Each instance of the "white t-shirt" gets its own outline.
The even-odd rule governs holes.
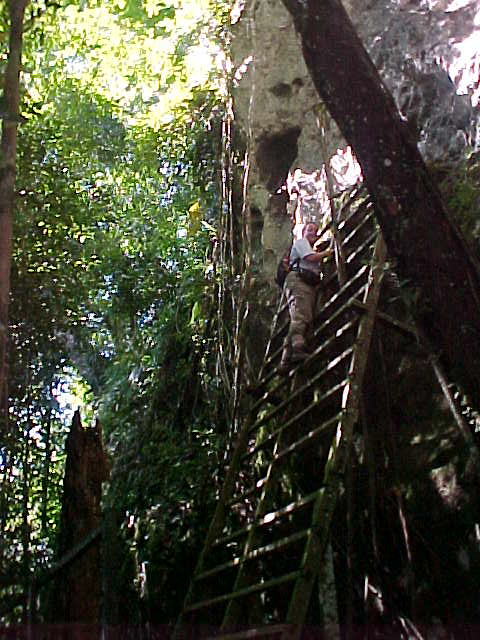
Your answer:
[[[312,271],[315,273],[319,274],[321,270],[320,263],[318,262],[311,262],[304,259],[308,255],[315,253],[315,252],[306,237],[301,237],[300,239],[296,240],[291,249],[289,262],[291,267],[296,260],[299,260],[299,267]]]

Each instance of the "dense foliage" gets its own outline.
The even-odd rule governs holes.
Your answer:
[[[53,558],[59,518],[64,440],[73,408],[79,406],[85,422],[94,415],[101,420],[112,467],[104,505],[117,513],[119,540],[133,551],[134,561],[118,591],[137,593],[137,599],[153,597],[178,570],[178,561],[190,565],[203,528],[192,527],[194,520],[205,522],[204,510],[208,508],[206,486],[214,483],[224,419],[215,368],[215,327],[212,304],[216,283],[212,252],[216,242],[215,225],[220,205],[218,194],[219,120],[222,114],[221,77],[215,61],[220,52],[221,6],[212,7],[208,2],[164,2],[132,0],[49,3],[31,2],[25,28],[22,121],[19,138],[11,310],[10,377],[10,436],[2,450],[1,481],[2,520],[0,564],[4,578],[0,614],[11,620],[22,614],[22,592]],[[171,619],[172,600],[164,599],[164,606],[154,616],[163,621]],[[139,587],[138,575],[149,562],[148,587]],[[3,5],[2,32],[9,30]],[[3,62],[7,42],[0,41]]]

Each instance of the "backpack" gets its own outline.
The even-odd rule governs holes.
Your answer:
[[[284,285],[286,277],[290,271],[289,261],[290,249],[282,257],[280,261],[277,266],[276,274],[274,279],[278,286],[282,289]]]
[[[277,266],[276,275],[274,279],[280,288],[283,289],[286,278],[289,272],[293,269],[298,269],[299,259],[296,259],[290,267],[290,253],[291,249],[289,249],[283,256]]]

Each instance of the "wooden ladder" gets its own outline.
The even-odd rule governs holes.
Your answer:
[[[288,311],[282,301],[274,319],[272,332],[256,388],[256,395],[239,435],[204,545],[175,632],[176,638],[217,637],[234,639],[260,637],[297,638],[312,615],[312,593],[322,569],[334,510],[344,484],[344,475],[359,413],[362,387],[378,305],[385,259],[385,247],[374,221],[373,208],[369,200],[360,200],[350,207],[338,226],[345,263],[346,281],[340,286],[334,273],[324,284],[329,296],[316,319],[313,351],[309,357],[286,376],[280,376],[277,371],[284,337],[288,327]]]

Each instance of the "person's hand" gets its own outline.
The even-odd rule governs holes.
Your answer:
[[[327,257],[333,254],[334,250],[334,238],[332,235],[328,244],[327,243],[329,241],[325,241],[321,242],[317,248],[317,254],[321,257]],[[322,246],[322,244],[324,248],[320,249]],[[326,243],[327,245],[325,248]]]

